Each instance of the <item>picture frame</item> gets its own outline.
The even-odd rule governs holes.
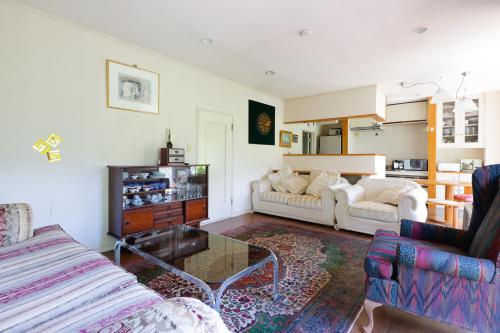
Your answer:
[[[280,130],[280,141],[279,146],[281,147],[285,147],[290,148],[292,145],[292,132],[283,130]]]
[[[159,114],[159,74],[133,65],[124,64],[107,58],[106,63],[106,107],[115,109],[147,113],[157,115]]]
[[[269,145],[275,145],[275,107],[257,101],[249,100],[248,109],[248,144]]]
[[[298,143],[298,135],[296,134],[292,134],[292,142],[294,143]]]

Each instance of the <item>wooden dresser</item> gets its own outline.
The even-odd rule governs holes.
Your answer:
[[[208,165],[176,165],[174,166],[108,166],[109,176],[109,216],[108,233],[120,238],[130,234],[166,227],[172,225],[184,223],[198,228],[201,221],[208,219]]]

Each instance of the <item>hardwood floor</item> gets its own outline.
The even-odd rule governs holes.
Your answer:
[[[419,333],[423,332],[442,333],[465,333],[470,331],[460,329],[456,327],[414,315],[387,306],[383,306],[375,309],[374,313],[375,323],[373,333]],[[200,228],[211,232],[220,233],[228,230],[258,222],[265,222],[271,224],[283,224],[300,227],[305,229],[331,233],[342,233],[361,238],[370,239],[371,236],[343,230],[337,231],[331,227],[284,218],[277,217],[256,213],[251,214],[247,214],[205,225]],[[363,332],[362,326],[367,324],[368,318],[364,310],[361,312],[350,333],[359,333]]]

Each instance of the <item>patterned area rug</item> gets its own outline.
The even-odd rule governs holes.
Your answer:
[[[222,318],[232,332],[347,332],[354,320],[362,305],[364,284],[363,261],[369,245],[369,240],[332,233],[312,232],[304,229],[282,225],[271,225],[263,223],[257,223],[227,232],[225,235],[270,249],[278,256],[280,264],[280,299],[274,303],[272,299],[272,266],[269,265],[234,284],[224,293],[221,309]],[[199,298],[206,301],[206,295],[197,287],[173,274],[157,269],[149,269],[138,274],[139,280],[166,297],[187,296]]]

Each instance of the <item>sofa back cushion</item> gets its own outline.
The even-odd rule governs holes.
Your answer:
[[[399,187],[408,187],[410,190],[416,188],[420,188],[420,185],[414,182],[409,180],[387,179],[363,178],[356,183],[360,185],[365,189],[365,201],[371,201],[380,195],[385,189]]]
[[[477,168],[474,172],[472,177],[473,197],[473,207],[470,225],[468,230],[474,233],[478,230],[484,219],[499,189],[498,181],[500,178],[500,164],[496,164]]]
[[[16,203],[12,204],[0,204],[0,247],[10,245],[27,239],[33,237],[32,218],[32,211],[30,205],[21,203]]]
[[[496,261],[499,255],[500,247],[500,190],[499,190],[483,221],[475,235],[469,250],[469,255],[478,258],[484,258]]]

